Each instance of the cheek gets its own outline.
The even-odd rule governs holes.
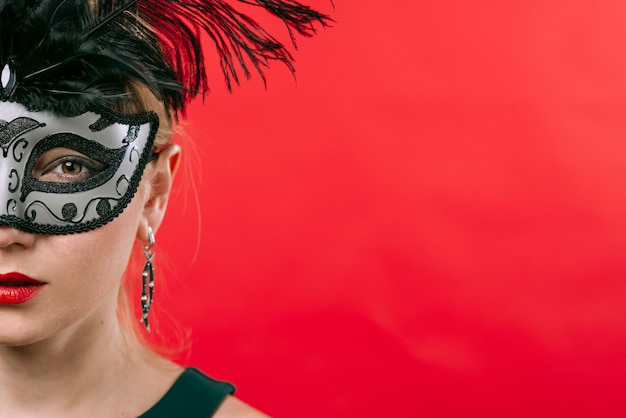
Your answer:
[[[22,345],[48,338],[79,324],[85,329],[95,330],[108,319],[115,319],[120,285],[135,239],[138,226],[142,220],[143,200],[136,197],[114,221],[94,230],[72,235],[38,235],[32,246],[21,251],[12,253],[11,268],[48,283],[44,291],[23,309],[0,310],[0,344]]]
[[[137,199],[133,199],[131,203],[115,220],[95,230],[74,235],[58,236],[63,242],[57,242],[55,256],[56,262],[52,263],[56,270],[53,274],[58,278],[63,276],[75,286],[75,291],[81,292],[81,296],[93,301],[94,297],[104,297],[106,293],[116,295],[119,284],[129,259],[136,233],[139,217]],[[92,294],[91,298],[86,296]]]

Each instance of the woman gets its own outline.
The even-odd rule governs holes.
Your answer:
[[[0,416],[39,417],[259,417],[264,415],[231,396],[234,387],[211,379],[193,369],[186,370],[146,348],[123,321],[126,302],[121,281],[136,238],[144,244],[145,267],[140,277],[141,297],[141,323],[150,332],[149,316],[154,287],[153,254],[154,237],[162,221],[180,153],[179,146],[170,142],[172,128],[191,98],[207,88],[199,32],[200,28],[214,41],[227,82],[238,81],[238,68],[248,77],[247,62],[260,72],[270,59],[282,61],[291,68],[291,58],[286,49],[249,18],[220,0],[1,0],[0,5],[0,174],[4,180],[0,188]],[[311,36],[314,22],[327,23],[327,17],[293,1],[259,1],[255,3],[281,18],[291,30]]]

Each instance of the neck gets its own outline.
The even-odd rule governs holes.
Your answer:
[[[104,320],[99,319],[97,325],[80,323],[59,333],[52,338],[17,347],[0,346],[0,416],[38,416],[45,410],[44,416],[95,416],[84,411],[102,410],[104,405],[114,404],[113,400],[128,403],[138,402],[138,413],[155,401],[155,397],[143,400],[140,394],[132,390],[138,380],[138,376],[146,377],[165,368],[175,369],[163,358],[154,363],[155,355],[146,355],[147,349],[135,345],[127,340],[115,316]]]
[[[126,356],[120,354],[126,350],[117,321],[108,319],[95,328],[82,323],[76,324],[51,338],[39,341],[35,343],[21,346],[0,346],[0,403],[25,401],[32,404],[33,399],[45,403],[53,399],[58,392],[55,388],[62,387],[79,395],[89,387],[85,384],[94,376],[101,377],[105,373],[123,368],[123,360]]]

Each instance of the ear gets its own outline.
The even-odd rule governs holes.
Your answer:
[[[137,236],[141,241],[148,241],[148,227],[149,225],[156,234],[165,214],[174,176],[178,168],[180,159],[181,151],[179,145],[171,143],[160,151],[157,159],[146,170],[147,190],[147,194],[143,210],[142,219],[139,225]]]

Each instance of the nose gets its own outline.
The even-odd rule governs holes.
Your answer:
[[[35,241],[35,234],[28,233],[12,227],[5,225],[0,225],[0,249],[4,249],[13,246],[19,246],[27,248],[33,245]]]

